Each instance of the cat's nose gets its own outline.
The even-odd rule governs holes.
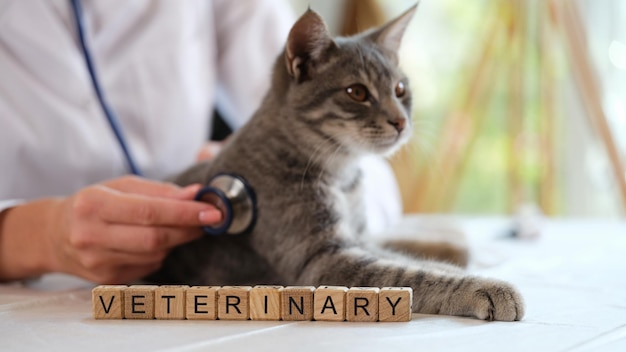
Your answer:
[[[403,131],[406,125],[406,118],[402,118],[404,117],[400,118],[397,118],[388,120],[387,122],[395,128],[398,132],[399,133]]]

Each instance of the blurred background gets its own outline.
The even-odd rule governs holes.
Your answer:
[[[404,38],[400,64],[410,78],[414,96],[415,133],[411,143],[392,159],[392,163],[402,191],[405,213],[511,214],[522,207],[534,207],[549,216],[624,217],[626,207],[626,0],[422,0],[416,15]],[[290,0],[297,14],[303,13],[309,5],[326,19],[333,34],[346,35],[384,22],[412,6],[416,0]]]

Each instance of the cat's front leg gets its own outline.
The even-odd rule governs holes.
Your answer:
[[[300,284],[313,285],[327,284],[332,285],[385,287],[383,286],[411,286],[414,291],[413,311],[418,313],[468,316],[486,320],[512,321],[521,319],[524,314],[524,304],[521,296],[513,286],[503,281],[465,275],[458,267],[436,262],[414,260],[400,256],[395,259],[379,255],[357,246],[339,248],[334,244],[328,246],[326,252],[322,249],[311,252],[312,257],[306,257],[298,280]]]

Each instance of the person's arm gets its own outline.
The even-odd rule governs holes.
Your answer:
[[[200,226],[220,222],[221,214],[212,205],[191,201],[200,186],[196,185],[180,188],[173,185],[127,176],[84,188],[70,197],[42,199],[25,203],[0,212],[0,281],[25,279],[52,272],[62,272],[78,276],[97,283],[123,283],[140,278],[158,269],[166,255],[173,247],[190,241],[202,235]]]

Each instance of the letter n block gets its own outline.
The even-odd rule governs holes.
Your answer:
[[[218,289],[218,318],[221,320],[248,320],[250,315],[249,312],[249,295],[251,288],[250,286],[225,286]]]
[[[186,318],[189,320],[216,320],[217,318],[218,295],[217,294],[218,286],[192,286],[186,290]]]
[[[346,316],[345,314],[346,308],[345,302],[347,289],[349,288],[341,286],[319,286],[314,293],[314,319],[318,321],[344,321]]]
[[[282,289],[281,306],[281,312],[282,320],[290,321],[313,320],[313,292],[315,291],[315,287],[309,286],[289,286]]]
[[[127,286],[120,285],[118,286],[109,286],[101,285],[92,289],[92,294],[93,314],[95,319],[124,319],[124,291]]]
[[[157,286],[149,285],[133,285],[126,288],[124,292],[124,317],[127,319],[154,319],[154,308],[155,298],[154,294]]]
[[[159,286],[155,291],[155,319],[173,319],[180,320],[185,319],[185,307],[186,303],[185,298],[185,293],[188,286],[170,286],[167,285],[163,286]]]
[[[267,286],[259,285],[252,288],[250,292],[250,320],[281,320],[281,293],[284,287],[280,286]]]
[[[379,296],[379,322],[406,322],[411,320],[412,308],[412,287],[385,287],[381,289]]]
[[[346,320],[352,322],[374,322],[378,321],[379,288],[369,287],[351,287],[346,294]]]

